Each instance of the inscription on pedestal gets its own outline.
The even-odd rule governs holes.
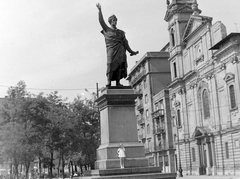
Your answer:
[[[116,121],[115,124],[121,126],[126,125],[130,125],[131,124],[130,121]]]

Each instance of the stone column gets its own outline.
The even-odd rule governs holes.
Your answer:
[[[169,168],[169,172],[172,173],[176,172],[175,168],[174,153],[174,149],[169,149],[167,153],[168,153]]]
[[[165,158],[164,154],[162,157],[163,165],[163,173],[166,173]]]
[[[201,159],[202,154],[201,149],[202,151],[201,146],[201,140],[199,139],[198,138],[196,144],[197,144],[198,158],[198,164],[197,175],[201,175],[202,173],[202,157]]]
[[[211,175],[212,174],[211,171],[211,167],[210,163],[211,157],[210,159],[211,155],[209,147],[210,147],[210,142],[209,137],[206,137],[205,139],[206,151],[207,155],[206,158],[207,162],[206,160],[207,163],[206,172],[207,175]]]
[[[119,168],[120,164],[117,152],[120,143],[123,143],[126,151],[125,168],[139,167],[143,167],[148,166],[148,162],[145,153],[144,146],[138,142],[137,125],[137,121],[135,113],[135,100],[138,95],[129,87],[122,87],[121,89],[112,87],[109,89],[104,89],[100,97],[96,101],[100,110],[101,139],[101,144],[97,151],[97,160],[95,163],[95,169],[104,169]]]
[[[212,169],[212,175],[217,175],[216,164],[215,149],[214,140],[214,136],[211,136],[210,139],[211,148],[212,154],[212,160],[213,164]]]

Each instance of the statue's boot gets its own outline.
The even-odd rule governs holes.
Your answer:
[[[116,80],[116,86],[119,86],[117,87],[122,86],[124,85],[120,84],[120,80]]]

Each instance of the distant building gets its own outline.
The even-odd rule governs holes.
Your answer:
[[[170,172],[174,172],[176,171],[174,158],[175,150],[173,142],[172,129],[172,125],[170,107],[169,90],[165,89],[153,96],[153,110],[152,117],[154,126],[153,127],[153,134],[155,142],[153,153],[154,153],[156,160],[156,166],[160,166],[161,169],[162,167],[162,171],[163,173]]]
[[[170,56],[169,60],[171,68],[171,82],[168,87],[169,87],[171,102],[171,112],[173,123],[173,140],[175,141],[177,170],[182,171],[184,175],[240,175],[240,116],[239,112],[240,106],[240,33],[234,33],[227,35],[225,26],[220,22],[212,23],[212,18],[207,16],[200,15],[201,11],[198,7],[196,0],[174,0],[168,4],[165,20],[168,22],[169,40],[170,38],[169,50]]]
[[[130,84],[133,88],[135,92],[140,94],[136,102],[136,114],[138,122],[138,132],[139,142],[143,143],[145,147],[145,151],[146,155],[149,160],[149,166],[161,166],[163,172],[174,172],[175,168],[170,165],[173,161],[174,151],[170,132],[172,127],[167,124],[171,124],[167,120],[171,120],[169,112],[171,110],[166,108],[169,107],[167,86],[170,82],[170,68],[168,60],[169,56],[169,53],[165,51],[160,51],[158,52],[147,52],[136,64],[130,71],[128,79]],[[167,46],[163,49],[167,49],[168,44]],[[170,135],[170,141],[169,138]]]

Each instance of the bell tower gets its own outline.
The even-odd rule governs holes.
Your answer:
[[[172,81],[183,76],[182,59],[182,50],[185,48],[183,40],[183,36],[185,31],[186,26],[192,14],[193,15],[200,14],[201,12],[202,11],[198,9],[198,6],[196,0],[170,0],[172,1],[168,0],[166,1],[167,5],[167,10],[164,19],[168,24],[169,37],[170,47],[169,45],[170,58],[169,60],[171,64],[172,80]]]
[[[170,3],[170,0],[167,0],[167,9],[166,14],[164,19],[167,23],[168,21],[168,28],[170,40],[170,49],[173,49],[181,45],[182,43],[182,38],[186,24],[187,24],[190,17],[193,13],[201,13],[201,10],[198,9],[196,0],[172,0]]]

